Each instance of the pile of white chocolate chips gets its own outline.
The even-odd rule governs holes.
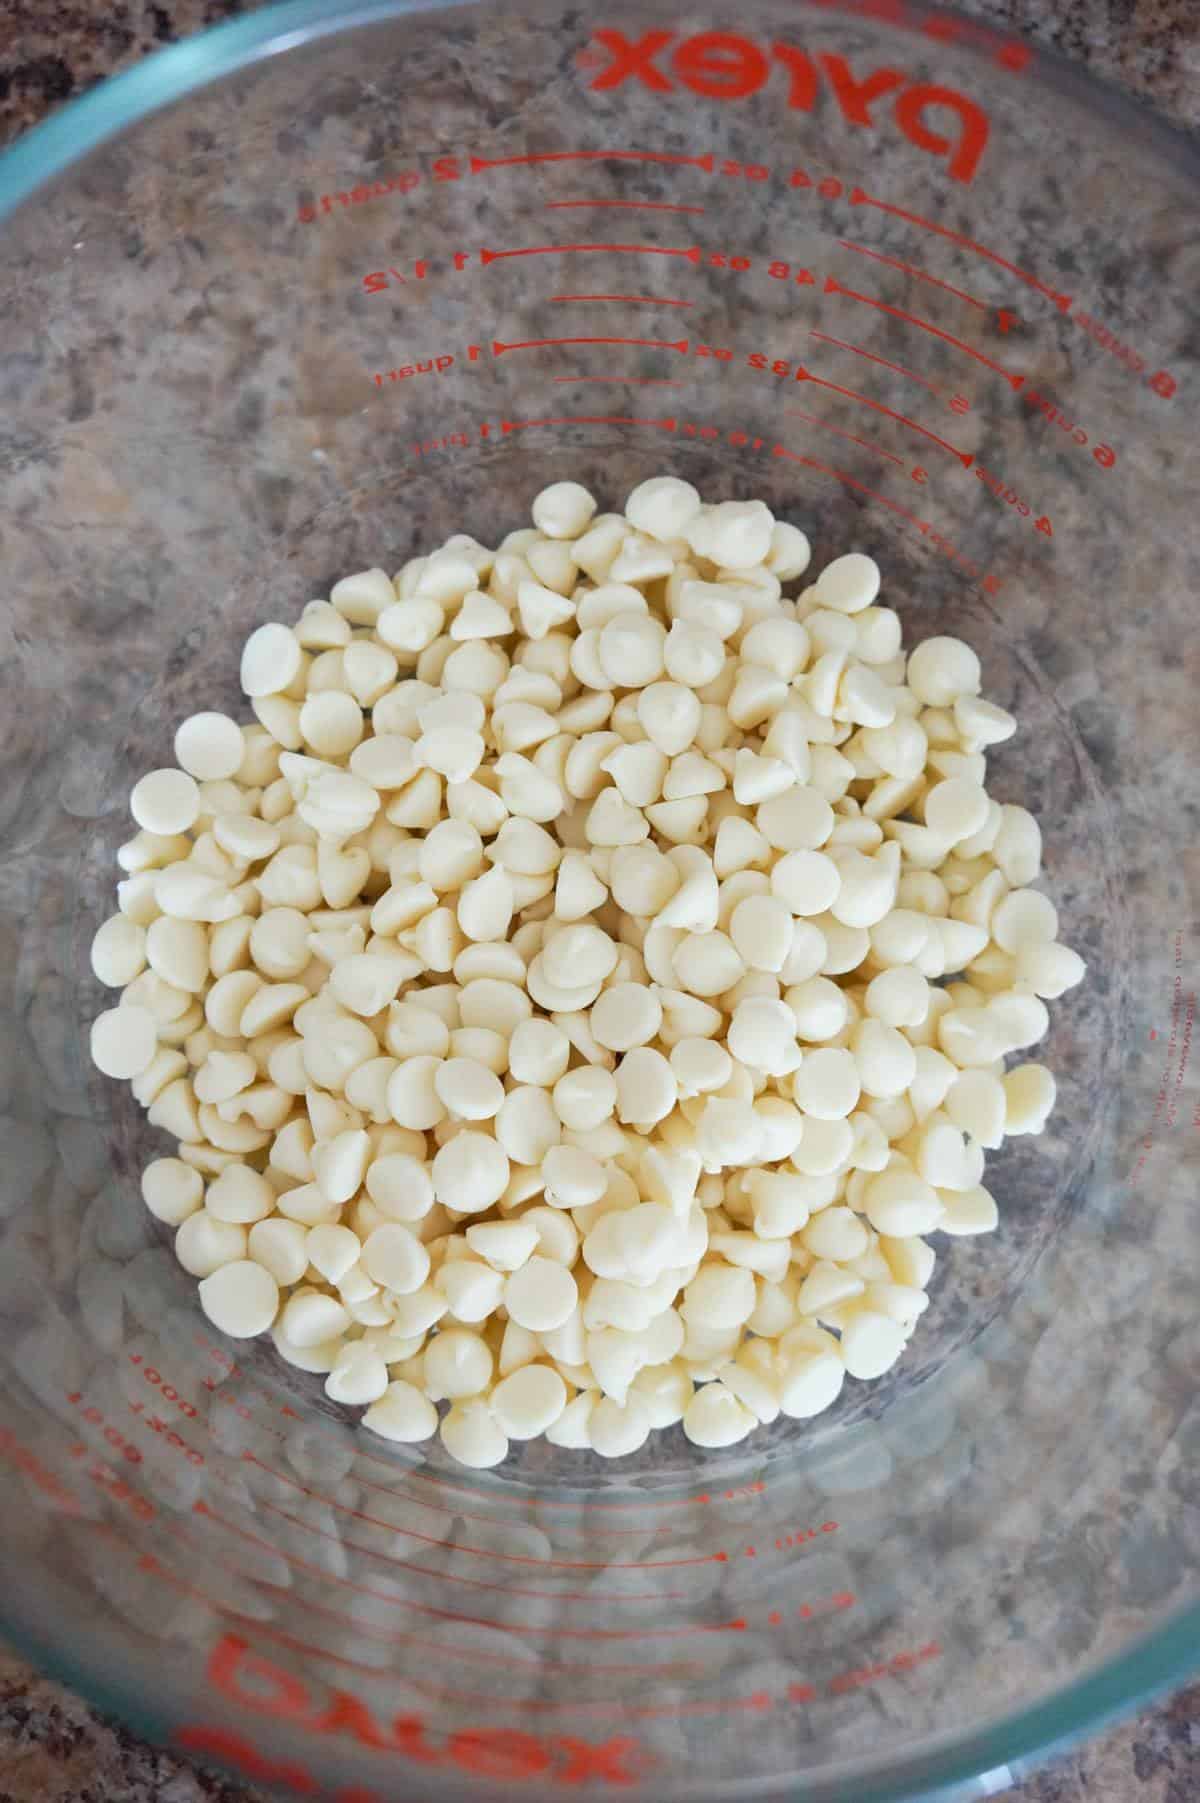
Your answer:
[[[665,476],[638,485],[621,514],[603,514],[579,484],[555,482],[495,552],[462,535],[390,577],[379,567],[343,578],[292,625],[264,624],[245,643],[240,676],[258,724],[201,712],[179,726],[175,769],[152,771],[132,791],[138,834],[120,849],[119,911],[95,934],[93,970],[122,996],[91,1028],[95,1064],[131,1089],[179,1153],[148,1164],[141,1185],[214,1325],[232,1337],[271,1333],[278,1352],[392,1441],[441,1440],[465,1465],[496,1465],[516,1438],[625,1456],[674,1422],[700,1447],[725,1447],[779,1416],[808,1418],[895,1364],[926,1307],[935,1254],[923,1235],[986,1233],[998,1220],[983,1178],[985,1150],[1043,1128],[1056,1091],[1048,1068],[1005,1061],[1047,1033],[1047,1006],[1085,972],[1039,891],[1040,831],[1032,815],[986,794],[985,751],[1015,732],[1013,717],[980,697],[980,661],[962,641],[932,636],[906,656],[873,559],[852,551],[786,599],[811,560],[807,537],[757,500],[706,505],[688,482]]]

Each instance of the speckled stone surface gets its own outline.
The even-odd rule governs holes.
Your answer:
[[[9,0],[0,29],[0,142],[6,142],[56,106],[159,47],[250,9],[240,0],[111,0]],[[964,9],[1005,27],[1023,32],[1086,66],[1093,74],[1135,92],[1180,126],[1200,127],[1200,11],[1187,0],[966,0]]]
[[[0,1654],[0,1803],[189,1803],[204,1796],[225,1803],[245,1803],[258,1794],[249,1788],[196,1770],[135,1740],[12,1656]],[[127,66],[156,47],[243,10],[234,0],[193,0],[168,6],[121,0],[112,2],[11,0],[0,33],[0,139],[9,139],[110,71]],[[1178,125],[1200,127],[1200,11],[1187,0],[1012,0],[977,1],[972,9],[998,23],[1025,31],[1147,99]],[[1022,1803],[1190,1803],[1200,1796],[1200,1685],[1059,1761],[1006,1794]]]

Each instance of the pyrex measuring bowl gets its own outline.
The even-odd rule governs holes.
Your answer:
[[[2,163],[3,763],[0,1320],[3,1627],[54,1670],[149,1733],[286,1790],[352,1802],[578,1788],[642,1797],[900,1798],[966,1780],[969,1795],[1004,1788],[1011,1765],[1185,1672],[1200,1646],[1198,1096],[1191,1056],[1197,923],[1195,323],[1200,241],[1195,154],[1121,103],[979,25],[903,4],[753,5],[738,18],[618,5],[591,24],[573,7],[411,7],[302,0],[168,52],[57,117]],[[814,1424],[782,1421],[729,1454],[698,1454],[676,1431],[617,1464],[532,1443],[492,1475],[372,1439],[263,1345],[221,1343],[136,1192],[153,1141],[126,1094],[88,1069],[86,1023],[101,1005],[86,950],[109,899],[130,780],[169,755],[173,723],[194,708],[234,703],[238,644],[254,623],[292,614],[345,570],[401,559],[460,528],[494,544],[548,479],[578,477],[611,503],[658,470],[688,475],[710,496],[760,495],[810,533],[819,560],[855,545],[876,555],[911,638],[950,628],[980,648],[988,693],[1020,716],[1022,735],[993,758],[995,792],[1038,813],[1065,937],[1089,959],[1088,982],[1057,1007],[1046,1052],[1061,1098],[1044,1138],[1014,1142],[991,1166],[1000,1234],[944,1247],[932,1306],[900,1368]]]

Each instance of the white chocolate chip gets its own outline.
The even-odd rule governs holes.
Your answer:
[[[148,773],[135,786],[130,797],[130,807],[134,818],[145,831],[165,836],[186,833],[196,820],[199,812],[199,793],[195,779],[182,770],[162,769]]]
[[[247,697],[256,698],[276,695],[289,688],[301,670],[304,655],[294,633],[284,625],[273,623],[259,627],[247,641],[242,654],[240,675],[242,688]]]
[[[219,1330],[235,1338],[249,1338],[265,1332],[272,1326],[279,1308],[279,1289],[274,1277],[262,1266],[250,1260],[233,1260],[201,1280],[198,1291],[203,1312]]]
[[[144,1008],[128,1003],[100,1014],[92,1024],[90,1042],[92,1060],[106,1076],[121,1079],[133,1079],[147,1068],[155,1054],[157,1046],[157,1026],[154,1015]]]
[[[378,566],[346,576],[289,625],[260,626],[243,646],[241,681],[257,723],[202,711],[175,732],[176,767],[149,771],[130,796],[138,832],[119,852],[119,912],[94,934],[92,972],[120,996],[92,1025],[92,1055],[179,1145],[142,1172],[145,1206],[169,1227],[207,1318],[234,1337],[269,1333],[277,1351],[385,1438],[414,1445],[438,1432],[450,1457],[484,1470],[527,1437],[620,1459],[675,1422],[697,1446],[728,1447],[780,1415],[803,1421],[834,1405],[847,1376],[871,1382],[895,1364],[928,1305],[935,1231],[959,1238],[995,1230],[1000,1210],[983,1183],[985,1152],[1046,1125],[1056,1087],[1045,1065],[1002,1063],[1045,1039],[1053,1002],[1085,975],[1038,880],[1042,835],[1031,813],[988,794],[986,753],[1016,731],[1012,715],[982,698],[979,658],[962,640],[934,636],[904,655],[900,616],[879,602],[880,567],[857,550],[835,557],[794,601],[784,590],[811,562],[808,537],[757,500],[707,504],[686,480],[646,480],[610,515],[574,480],[552,482],[496,552],[460,533],[390,576]]]

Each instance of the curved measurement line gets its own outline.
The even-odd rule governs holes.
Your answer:
[[[554,1656],[555,1667],[580,1673],[592,1672],[613,1675],[643,1675],[668,1672],[695,1677],[707,1669],[703,1663],[695,1660],[670,1660],[650,1663],[630,1662],[570,1661]],[[364,1637],[389,1646],[429,1646],[429,1636],[404,1632],[394,1632],[357,1622],[354,1618],[329,1609],[305,1597],[304,1610],[321,1616],[339,1626],[353,1628]],[[439,1650],[468,1663],[489,1663],[518,1673],[529,1674],[536,1668],[537,1660],[525,1661],[499,1656],[491,1650],[462,1646],[450,1639],[438,1642]],[[289,1592],[260,1579],[254,1579],[258,1586],[283,1598],[288,1598]],[[511,1631],[505,1623],[465,1623],[497,1628],[504,1632]],[[557,1635],[557,1628],[533,1631]]]
[[[499,357],[508,352],[571,345],[623,345],[670,350],[686,355],[689,348],[689,340],[661,341],[637,337],[609,336],[572,336],[506,343],[494,339],[492,346],[493,356]]]
[[[840,482],[857,490],[880,502],[887,508],[911,521],[923,534],[933,529],[931,523],[922,519],[845,472],[814,459],[788,451],[780,443],[773,446],[773,455],[831,475]]]
[[[707,211],[704,205],[606,199],[577,199],[545,202],[547,209],[558,210],[584,208],[627,210],[646,210],[680,214],[701,215]]]
[[[257,1536],[244,1532],[242,1537],[316,1578],[392,1605],[442,1620],[476,1626],[497,1628],[516,1634],[533,1636],[552,1633],[556,1637],[603,1640],[658,1638],[683,1638],[695,1633],[740,1632],[747,1631],[745,1618],[681,1628],[641,1627],[626,1629],[565,1628],[556,1623],[553,1627],[507,1623],[438,1608],[404,1596],[394,1596],[313,1565]],[[531,1592],[491,1585],[506,1595],[533,1595],[543,1598],[567,1598],[572,1592]],[[173,1528],[173,1536],[207,1555],[212,1550],[193,1537]],[[227,1568],[251,1582],[269,1584],[267,1580],[233,1567]],[[415,1571],[436,1581],[440,1575],[417,1566],[409,1566]],[[222,1520],[204,1509],[199,1512],[217,1521]],[[586,1597],[590,1601],[625,1600]],[[280,1586],[268,1585],[286,1595]],[[653,1601],[665,1593],[655,1592]]]
[[[975,461],[974,454],[961,451],[951,443],[916,421],[856,391],[833,383],[814,375],[801,366],[797,372],[797,378],[813,382],[818,386],[848,398],[898,422],[917,432],[956,458],[964,468],[970,468]]]
[[[432,1701],[483,1708],[516,1709],[549,1713],[566,1710],[583,1715],[650,1717],[729,1713],[748,1709],[767,1710],[774,1706],[772,1697],[761,1691],[749,1697],[669,1705],[631,1705],[623,1703],[512,1697],[439,1688],[406,1672],[403,1678],[416,1693]],[[378,1679],[398,1674],[302,1641],[264,1622],[238,1615],[258,1635],[300,1653],[311,1654],[343,1668]],[[529,1667],[531,1677],[536,1673],[536,1666]],[[226,1613],[234,1613],[230,1606],[224,1605]]]
[[[926,332],[954,346],[1004,379],[1015,391],[1021,388],[1026,380],[1024,374],[1015,374],[958,338],[918,316],[874,298],[863,295],[842,285],[831,275],[825,281],[823,292],[827,294],[838,294],[916,326]]]
[[[673,1509],[708,1504],[715,1500],[710,1493],[704,1492],[685,1497],[656,1501],[652,1498],[632,1500],[628,1502],[593,1502],[585,1499],[529,1498],[530,1506],[536,1508],[574,1508],[588,1510],[640,1510]],[[478,1499],[483,1493],[473,1488],[452,1482],[427,1470],[416,1468],[406,1471],[405,1475],[439,1488]],[[360,1453],[359,1457],[390,1470],[394,1468],[389,1461],[368,1453]],[[730,1494],[724,1500],[747,1500]],[[765,1493],[765,1486],[757,1494]]]
[[[940,398],[944,393],[944,389],[907,368],[867,350],[863,347],[848,341],[844,341],[813,328],[809,328],[809,335],[821,341],[830,343],[910,378]]]
[[[571,1596],[572,1592],[564,1592],[557,1590],[520,1590],[509,1585],[491,1585],[477,1579],[459,1578],[448,1572],[437,1572],[426,1565],[418,1565],[408,1560],[394,1560],[385,1554],[377,1554],[378,1558],[387,1558],[387,1563],[394,1563],[407,1570],[412,1570],[446,1583],[463,1583],[488,1590],[496,1590],[502,1594],[517,1596],[542,1596],[546,1597]],[[505,1554],[493,1554],[488,1550],[443,1540],[408,1529],[392,1522],[378,1522],[377,1516],[362,1515],[357,1509],[350,1509],[350,1515],[359,1515],[359,1519],[374,1525],[384,1525],[389,1533],[403,1534],[427,1544],[445,1547],[451,1551],[466,1552],[487,1558],[505,1558]],[[295,1478],[287,1477],[247,1451],[240,1458],[248,1464],[258,1464],[259,1468],[267,1471],[280,1482],[300,1491],[317,1502],[326,1502],[326,1498],[318,1496]],[[396,1491],[385,1484],[377,1484],[359,1474],[358,1482],[368,1489],[376,1489],[380,1495],[392,1496],[398,1500],[403,1500],[423,1509],[436,1509],[439,1504],[432,1504],[406,1491]],[[501,1516],[477,1515],[453,1504],[442,1504],[465,1520],[473,1520],[489,1527],[509,1527],[513,1524]],[[257,1540],[255,1536],[226,1520],[203,1502],[196,1502],[192,1507],[198,1515],[205,1515],[247,1540]],[[645,1533],[644,1527],[620,1527],[605,1525],[587,1524],[587,1532],[595,1534],[620,1534]],[[264,1498],[258,1498],[263,1507],[271,1507],[284,1518],[298,1527],[304,1527],[308,1533],[320,1533],[318,1529],[281,1509]],[[710,1502],[710,1496],[704,1495],[686,1499],[678,1506],[685,1506],[686,1502]],[[534,1565],[553,1565],[553,1563],[568,1563],[568,1561],[542,1560],[525,1561]],[[618,1597],[618,1601],[629,1599],[639,1601],[655,1601],[653,1596]],[[648,1561],[639,1561],[634,1565],[620,1565],[620,1569],[640,1569],[642,1563]],[[724,1552],[716,1552],[709,1557],[713,1560],[724,1560]],[[663,1524],[662,1528],[652,1527],[649,1533],[658,1533],[666,1530],[669,1524]],[[219,1477],[218,1479],[223,1489],[232,1495],[232,1489]],[[658,1592],[670,1596],[681,1596],[681,1592]],[[594,1601],[589,1596],[578,1596],[579,1601]],[[355,1543],[360,1552],[372,1552],[368,1547],[361,1547]],[[371,1459],[372,1463],[384,1466],[384,1460]],[[597,1569],[606,1569],[611,1561],[605,1561]],[[595,1601],[609,1601],[609,1597],[596,1597]],[[477,1495],[472,1491],[460,1491],[465,1495]],[[329,1503],[329,1507],[345,1507],[340,1504]],[[695,1560],[691,1563],[706,1563],[702,1560]],[[423,1473],[409,1473],[409,1475],[423,1475]],[[333,1540],[337,1540],[337,1536],[327,1536]],[[456,1489],[462,1489],[458,1486],[446,1486]],[[428,1479],[436,1485],[436,1480]],[[277,1439],[281,1439],[281,1435],[276,1435]]]
[[[902,271],[919,280],[947,291],[956,297],[981,310],[988,311],[987,303],[918,267],[900,259],[892,257],[845,239],[840,239],[839,244],[848,250]]]
[[[594,150],[539,153],[494,159],[483,158],[473,155],[469,159],[469,169],[473,173],[495,168],[522,166],[561,162],[618,160],[644,162],[693,167],[712,174],[715,164],[713,153],[695,156],[659,152]]]
[[[854,186],[848,197],[852,205],[867,205],[910,223],[968,249],[992,262],[1053,302],[1060,311],[1069,312],[1072,298],[1046,285],[1036,276],[971,238],[921,216],[867,194],[861,187]]]
[[[307,1654],[349,1663],[316,1643],[301,1640],[246,1610],[183,1577],[155,1555],[144,1555],[139,1561],[139,1568],[185,1595],[196,1598],[220,1616],[245,1624],[258,1634]],[[625,1675],[671,1674],[697,1680],[713,1669],[697,1661],[668,1661],[648,1664],[563,1661],[557,1658],[553,1661],[558,1669]],[[439,1657],[446,1655],[468,1662],[485,1663],[523,1676],[534,1677],[541,1662],[535,1658],[527,1662],[501,1656],[490,1649],[463,1647],[449,1640],[436,1643]],[[373,1631],[368,1625],[328,1609],[306,1597],[304,1609],[338,1624],[354,1628],[358,1636],[386,1645],[431,1647],[428,1636]],[[253,1579],[254,1584],[285,1599],[290,1594],[262,1579]],[[387,1670],[363,1665],[359,1668],[384,1676]]]
[[[803,411],[797,408],[785,408],[781,410],[785,417],[796,417],[869,450],[903,468],[904,464],[903,459],[871,441],[860,438]]]
[[[584,1561],[545,1559],[475,1547],[460,1543],[447,1549],[470,1556],[542,1569],[609,1570],[639,1570],[690,1567],[724,1560],[725,1554],[715,1553],[678,1559],[637,1561]],[[367,1514],[333,1498],[322,1496],[297,1480],[266,1465],[248,1450],[241,1455],[243,1461],[257,1466],[275,1479],[321,1505],[384,1530],[434,1547],[447,1547],[445,1540]]]
[[[364,1488],[379,1493],[395,1500],[402,1500],[432,1512],[452,1511],[458,1519],[479,1522],[492,1528],[514,1526],[512,1519],[493,1514],[484,1514],[463,1508],[457,1503],[448,1505],[442,1500],[430,1501],[365,1478],[361,1473],[356,1473],[354,1481]],[[646,1526],[588,1525],[588,1533],[593,1536],[620,1536],[637,1535],[642,1537],[671,1532],[671,1523],[663,1523],[658,1525]],[[519,1521],[515,1525],[528,1525]],[[568,381],[574,378],[561,378]]]
[[[546,254],[556,255],[574,252],[613,252],[683,258],[698,266],[702,254],[699,246],[676,248],[639,244],[605,243],[578,243],[572,244],[535,246],[496,251],[481,249],[479,253],[481,264],[484,268],[496,260]]]
[[[639,1509],[688,1509],[715,1499],[704,1489],[696,1496],[671,1496],[659,1503],[650,1496],[637,1502],[586,1502],[575,1502],[571,1496],[531,1496],[529,1505],[535,1509]],[[482,1493],[463,1484],[451,1484],[447,1478],[437,1477],[433,1472],[412,1470],[404,1474],[437,1489],[448,1489],[461,1496],[478,1496]],[[386,1459],[382,1459],[373,1453],[359,1453],[359,1457],[390,1471],[396,1468]],[[744,1502],[747,1496],[738,1496],[731,1491],[723,1498],[728,1502]],[[767,1488],[765,1483],[752,1495],[762,1495]],[[649,424],[666,424],[655,420]]]
[[[658,1501],[651,1499],[626,1503],[609,1503],[567,1499],[529,1498],[531,1510],[572,1509],[591,1513],[635,1510],[641,1514],[707,1505],[713,1502],[712,1494],[705,1492],[683,1498]],[[661,1597],[668,1599],[682,1599],[686,1593],[661,1592],[649,1593],[630,1593],[614,1598],[594,1598],[586,1593],[550,1592],[523,1590],[510,1586],[494,1585],[455,1574],[429,1574],[426,1568],[399,1559],[391,1562],[408,1569],[438,1577],[440,1581],[454,1582],[473,1587],[496,1590],[503,1594],[572,1598],[587,1601],[654,1601]],[[427,1483],[436,1490],[482,1500],[485,1493],[451,1483],[430,1473],[409,1468],[403,1475],[407,1478]],[[670,1524],[624,1528],[587,1522],[587,1531],[593,1534],[658,1534],[671,1531]],[[360,1473],[356,1480],[367,1488],[374,1489],[399,1501],[407,1501],[424,1508],[436,1507],[411,1492],[366,1480]],[[474,1519],[492,1526],[512,1526],[512,1517],[475,1515],[452,1503],[442,1504],[465,1519]],[[218,1516],[205,1504],[195,1504],[196,1512],[206,1514],[233,1532],[253,1541],[258,1538]],[[388,1461],[365,1452],[359,1452],[356,1457],[361,1461],[379,1466],[382,1471],[395,1472],[396,1468]],[[233,1402],[230,1392],[213,1389],[212,1404]],[[269,1394],[252,1383],[248,1388],[263,1399],[272,1410],[276,1406]],[[283,1445],[286,1434],[268,1422],[259,1423]],[[204,1428],[215,1449],[222,1452],[209,1423],[203,1422]],[[554,380],[606,380],[611,378],[579,378],[563,377]],[[649,423],[673,427],[674,422],[656,421]],[[663,380],[663,385],[681,386],[685,384]],[[729,1492],[723,1500],[740,1500]],[[518,1517],[518,1525],[526,1525],[524,1519]]]
[[[658,1502],[648,1499],[642,1502],[609,1503],[542,1498],[530,1498],[528,1505],[531,1509],[572,1508],[584,1511],[605,1511],[634,1509],[643,1512],[708,1504],[713,1500],[708,1492],[684,1498]],[[474,1500],[482,1500],[485,1493],[438,1478],[427,1472],[408,1468],[401,1473],[406,1478],[426,1482],[436,1489],[470,1497]],[[433,1506],[408,1491],[391,1486],[374,1484],[359,1474],[357,1481],[401,1501],[409,1501],[421,1507]],[[376,1465],[387,1472],[396,1473],[396,1468],[391,1462],[360,1450],[356,1455],[359,1461]],[[588,1527],[591,1532],[627,1532],[659,1533],[669,1531],[669,1523],[659,1527],[624,1529],[610,1529],[594,1526]],[[221,1403],[232,1404],[234,1399],[228,1391],[214,1389],[212,1396],[213,1407]],[[257,1425],[264,1427],[279,1442],[282,1450],[286,1437],[284,1431],[276,1428],[269,1422],[261,1422]],[[273,1410],[276,1406],[270,1394],[253,1384],[247,1386],[253,1394],[260,1396]],[[493,1525],[511,1525],[512,1518],[497,1516],[468,1517],[487,1521]],[[205,1422],[203,1426],[216,1451],[225,1452],[216,1440],[209,1423]],[[444,1506],[467,1519],[467,1512],[450,1502]],[[606,380],[610,378],[582,378],[565,377],[553,379],[557,381],[592,380]],[[633,422],[648,423],[673,427],[673,421]],[[663,385],[684,386],[679,382],[672,382],[662,379]],[[528,1594],[566,1594],[561,1592],[548,1593],[532,1592]],[[458,1579],[466,1584],[472,1580]],[[332,1435],[332,1430],[321,1430]]]
[[[623,302],[690,309],[694,304],[691,300],[638,295],[619,294],[558,294],[547,297],[551,302]]]
[[[576,423],[591,424],[643,425],[656,427],[673,432],[676,428],[676,422],[673,418],[651,419],[622,416],[564,416],[566,417],[516,421],[501,420],[501,434],[523,429],[546,426],[558,426]]]
[[[473,1578],[458,1573],[442,1572],[362,1544],[307,1523],[275,1505],[269,1505],[286,1520],[314,1535],[367,1557],[442,1584],[458,1584],[464,1587],[492,1592],[505,1596],[529,1597],[541,1600],[582,1602],[599,1605],[620,1604],[636,1602],[692,1601],[687,1592],[661,1591],[604,1595],[555,1589],[549,1591]],[[305,1561],[220,1515],[207,1504],[193,1504],[193,1509],[239,1537],[269,1550],[303,1570],[329,1576]]]
[[[712,1503],[714,1499],[710,1493],[704,1492],[681,1498],[674,1498],[657,1501],[651,1498],[627,1502],[614,1502],[534,1497],[527,1500],[530,1509],[574,1509],[587,1512],[602,1512],[635,1510],[642,1514],[670,1509],[689,1508]],[[427,1483],[437,1490],[481,1500],[488,1493],[448,1481],[427,1471],[414,1468],[403,1468],[401,1475],[408,1479]],[[390,1461],[364,1451],[357,1451],[356,1456],[359,1461],[375,1465],[392,1474],[397,1474],[397,1467]],[[408,1492],[384,1486],[374,1486],[401,1500],[420,1501]],[[261,1397],[272,1409],[276,1406],[272,1397],[258,1386],[250,1384],[250,1390]],[[257,1424],[264,1427],[283,1445],[285,1434],[268,1422]],[[232,1402],[233,1398],[227,1391],[216,1390],[213,1395],[214,1404],[224,1401]],[[637,421],[631,423],[650,423],[674,429],[674,421]],[[332,1438],[333,1432],[312,1422],[311,1426]],[[223,1451],[215,1440],[210,1427],[205,1423],[208,1433],[217,1451]],[[722,1500],[746,1500],[729,1491]],[[499,1516],[490,1519],[504,1526],[506,1518]],[[762,1485],[753,1494],[765,1493],[766,1486]],[[648,1530],[655,1532],[668,1531],[668,1525],[660,1529]],[[446,1505],[460,1513],[454,1504]],[[568,381],[576,378],[555,378]],[[566,1594],[555,1591],[555,1595]]]
[[[686,388],[686,382],[678,382],[667,375],[551,375],[551,382],[623,382],[626,388]]]
[[[679,1674],[702,1675],[707,1667],[700,1661],[677,1660],[646,1664],[627,1662],[614,1663],[565,1661],[556,1657],[554,1663],[558,1668],[576,1671],[629,1675],[673,1671]],[[303,1609],[342,1626],[354,1628],[360,1635],[387,1645],[430,1645],[427,1635],[381,1631],[315,1602],[307,1595],[303,1600]],[[145,1555],[141,1563],[153,1559],[155,1574],[204,1601],[219,1611],[258,1626],[261,1620],[183,1578],[156,1555]],[[466,1662],[484,1662],[527,1675],[536,1668],[536,1661],[527,1662],[505,1657],[487,1649],[464,1647],[452,1641],[439,1642],[439,1649]],[[508,1632],[560,1635],[557,1627],[533,1629],[445,1614],[444,1620]],[[230,1573],[284,1600],[297,1600],[289,1590],[262,1578],[233,1568]],[[404,1599],[389,1598],[383,1593],[368,1591],[364,1593],[389,1602],[404,1603]],[[696,1630],[682,1629],[668,1632],[689,1635]],[[644,1637],[635,1629],[628,1637]],[[320,1653],[321,1649],[311,1645],[308,1650]]]

